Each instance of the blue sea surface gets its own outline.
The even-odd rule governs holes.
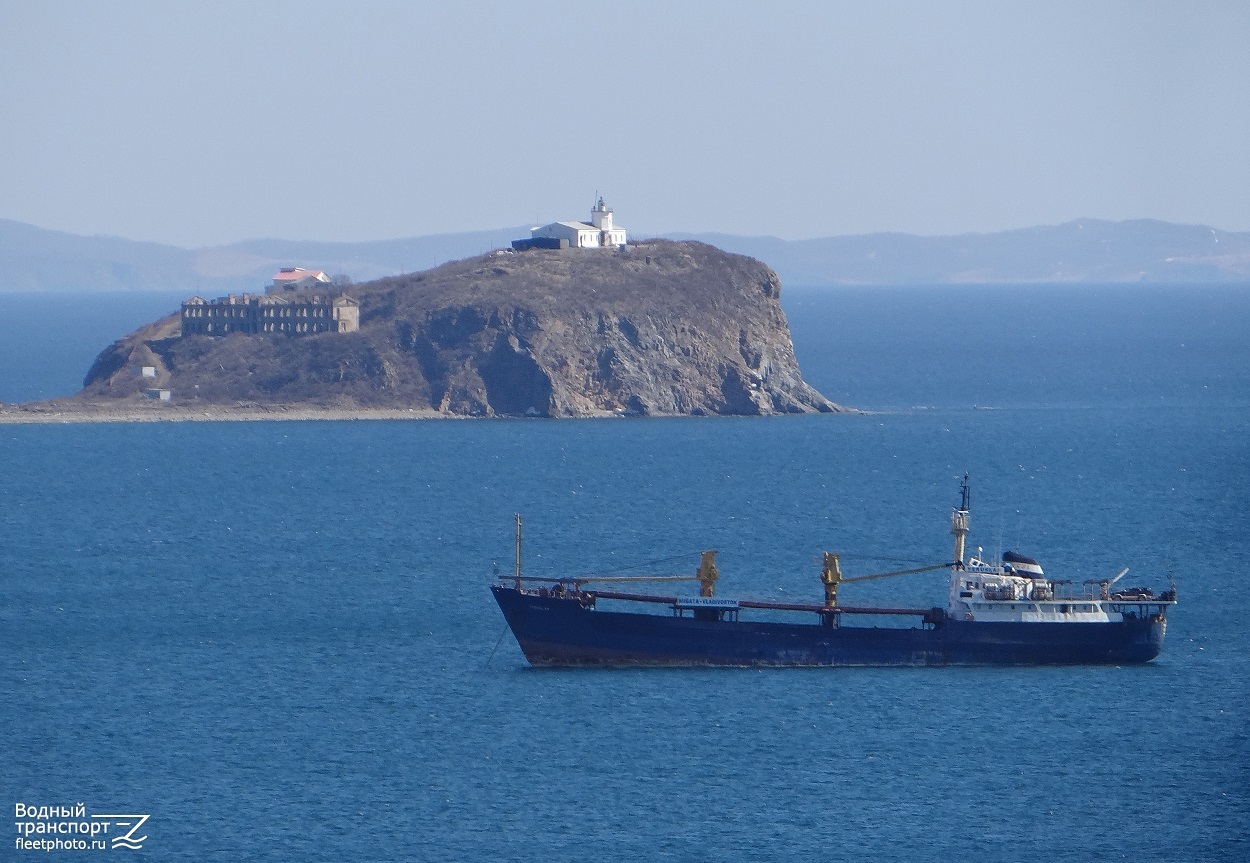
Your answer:
[[[87,805],[88,811],[151,814],[137,859],[328,861],[757,861],[1244,860],[1250,857],[1250,647],[1241,567],[1250,549],[1250,288],[1040,287],[792,290],[785,301],[805,376],[831,398],[879,412],[759,419],[217,423],[0,426],[0,634],[0,792],[11,805]],[[487,590],[494,566],[512,568],[512,512],[525,515],[525,572],[553,577],[599,571],[693,573],[701,548],[720,549],[718,594],[819,600],[820,552],[841,551],[848,576],[949,558],[948,516],[965,469],[974,481],[971,545],[1037,556],[1050,576],[1084,580],[1132,567],[1124,583],[1162,587],[1173,576],[1180,594],[1161,657],[1147,666],[1054,668],[553,670],[528,668]],[[926,607],[945,601],[945,573],[847,585],[845,601]],[[114,852],[16,850],[6,859],[72,861]]]

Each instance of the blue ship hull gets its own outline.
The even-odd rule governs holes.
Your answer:
[[[1162,614],[1125,617],[1122,621],[1103,623],[962,621],[940,614],[919,627],[906,628],[714,619],[597,609],[570,597],[546,596],[498,584],[491,589],[528,662],[542,666],[902,666],[1130,664],[1149,662],[1159,654],[1167,625]]]

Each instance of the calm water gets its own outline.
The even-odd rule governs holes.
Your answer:
[[[951,860],[1245,860],[1250,850],[1250,667],[1240,564],[1250,555],[1250,289],[929,290],[793,292],[786,302],[807,377],[837,401],[906,412],[768,420],[546,421],[0,427],[6,469],[0,476],[0,625],[6,648],[0,660],[0,804],[86,804],[91,811],[151,813],[141,856],[162,860]],[[819,597],[819,552],[843,550],[848,572],[947,559],[947,518],[965,468],[974,478],[972,544],[1034,553],[1051,574],[1084,579],[1132,567],[1126,582],[1162,585],[1174,574],[1181,594],[1160,660],[1133,668],[889,670],[536,670],[527,668],[487,591],[493,560],[511,566],[511,512],[525,513],[531,574],[614,569],[680,555],[670,572],[693,572],[699,548],[720,548],[723,594]],[[855,601],[929,605],[943,601],[942,572],[851,587]],[[20,851],[12,859],[75,860],[106,853]]]

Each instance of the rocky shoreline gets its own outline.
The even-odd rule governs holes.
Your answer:
[[[81,403],[68,400],[50,400],[35,402],[0,405],[0,425],[29,424],[186,422],[433,420],[478,419],[450,412],[418,408],[375,408],[349,407],[337,408],[303,405],[276,405],[242,404],[232,406],[208,404],[171,404],[154,401],[134,403]],[[635,415],[620,412],[599,411],[576,418],[627,418]],[[854,409],[842,409],[843,413],[862,413]]]
[[[384,421],[407,420],[463,420],[472,418],[449,412],[417,408],[336,408],[301,405],[274,405],[242,404],[231,406],[207,404],[189,405],[153,401],[138,403],[81,403],[68,400],[46,401],[0,405],[0,425],[122,423],[292,421]],[[577,418],[627,418],[630,414],[602,411]],[[838,413],[863,414],[861,410],[844,408]]]
[[[157,402],[120,404],[116,403],[99,404],[53,401],[0,405],[0,425],[12,424],[122,423],[177,422],[355,420],[402,420],[458,418],[435,410],[409,409],[328,408],[298,405],[175,405]]]

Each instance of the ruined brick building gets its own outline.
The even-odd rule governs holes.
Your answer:
[[[220,336],[238,332],[248,334],[277,333],[300,335],[329,332],[348,333],[359,330],[359,301],[344,295],[331,299],[315,296],[297,299],[274,295],[255,296],[248,294],[232,295],[209,300],[196,296],[182,303],[181,318],[181,334]]]

